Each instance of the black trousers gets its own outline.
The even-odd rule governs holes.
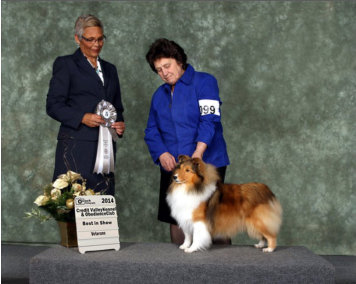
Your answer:
[[[177,225],[177,223],[175,219],[171,217],[171,214],[169,206],[166,201],[167,191],[171,183],[172,177],[172,172],[168,172],[162,169],[161,170],[160,190],[159,201],[158,216],[158,220],[164,222],[172,224]],[[227,165],[223,167],[217,168],[217,170],[220,176],[222,182],[224,183]]]

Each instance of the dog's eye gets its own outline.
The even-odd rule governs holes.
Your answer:
[[[190,170],[188,169],[184,170],[187,172],[190,172]]]

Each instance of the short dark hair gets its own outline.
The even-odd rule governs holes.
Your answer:
[[[184,49],[175,42],[169,40],[165,38],[161,38],[156,40],[152,43],[148,52],[146,55],[146,59],[150,66],[152,70],[156,73],[157,73],[154,64],[155,61],[162,58],[174,58],[177,62],[182,64],[183,71],[184,69],[185,71],[188,65],[187,62],[187,56],[184,51]]]

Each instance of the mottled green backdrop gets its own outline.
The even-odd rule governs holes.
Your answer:
[[[189,61],[196,69],[214,74],[218,80],[223,103],[222,116],[225,136],[231,161],[227,171],[227,182],[241,183],[251,181],[267,183],[280,199],[284,209],[284,220],[279,239],[279,245],[303,245],[319,254],[356,254],[356,157],[355,152],[356,126],[356,3],[347,2],[117,2],[23,2],[1,1],[2,38],[1,58],[2,94],[1,100],[2,140],[2,178],[1,183],[2,213],[2,242],[55,243],[59,241],[57,225],[53,220],[44,225],[36,221],[23,219],[24,213],[32,208],[35,197],[41,193],[41,186],[51,181],[58,123],[47,116],[45,110],[45,101],[54,60],[57,56],[73,53],[76,47],[73,37],[73,26],[78,14],[93,13],[103,20],[107,39],[101,56],[117,66],[121,83],[127,128],[124,139],[118,143],[116,196],[117,198],[121,241],[148,242],[169,241],[168,225],[156,221],[158,194],[159,170],[152,162],[143,139],[151,95],[161,82],[145,62],[145,54],[151,42],[160,37],[172,38],[185,48]],[[234,239],[235,244],[253,244],[243,235]]]

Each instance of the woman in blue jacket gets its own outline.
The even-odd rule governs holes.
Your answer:
[[[146,58],[152,70],[159,75],[164,82],[153,95],[145,135],[145,139],[153,161],[161,167],[160,197],[158,215],[158,220],[169,223],[172,243],[183,244],[184,236],[176,222],[170,215],[170,210],[166,200],[166,192],[171,180],[171,172],[175,166],[179,155],[183,154],[203,159],[207,163],[213,164],[217,167],[222,180],[224,181],[226,167],[229,163],[221,120],[221,105],[217,80],[210,74],[196,71],[187,61],[187,57],[182,47],[173,41],[165,39],[158,39],[151,45]]]

